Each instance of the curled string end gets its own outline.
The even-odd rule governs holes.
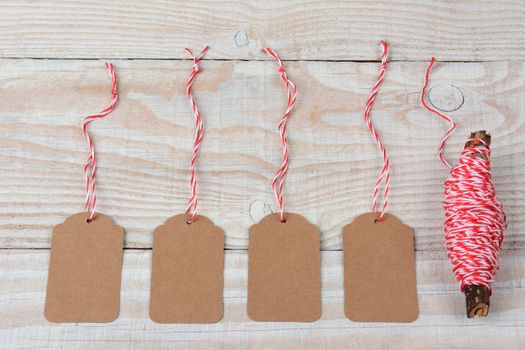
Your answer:
[[[183,51],[187,53],[188,53],[189,56],[194,60],[195,60],[195,57],[191,49],[187,48],[186,49],[185,47]]]
[[[208,51],[209,47],[208,43],[207,45],[206,43],[203,48],[199,57],[199,59],[203,57],[206,52]]]
[[[383,49],[383,51],[389,50],[388,49],[388,42],[387,44],[386,40],[381,40],[380,43]]]
[[[444,159],[443,154],[444,148],[447,140],[452,134],[456,127],[456,123],[448,116],[442,113],[435,108],[427,104],[425,97],[427,93],[427,88],[428,86],[430,73],[434,64],[436,61],[435,57],[432,57],[426,70],[424,78],[424,82],[422,90],[420,99],[422,104],[424,108],[443,119],[447,122],[450,126],[445,134],[442,139],[438,151],[438,156],[441,161],[449,170],[453,167]]]

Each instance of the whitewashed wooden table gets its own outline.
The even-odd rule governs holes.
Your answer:
[[[329,1],[191,1],[4,1],[0,6],[0,349],[174,349],[261,349],[440,348],[512,349],[525,347],[525,213],[525,3],[521,1]],[[353,323],[343,317],[341,228],[370,206],[372,188],[382,161],[361,119],[365,100],[378,72],[379,39],[390,41],[392,60],[372,116],[392,158],[391,211],[415,228],[418,288],[421,316],[412,324]],[[120,101],[115,113],[91,125],[99,157],[99,210],[113,217],[126,231],[120,318],[110,324],[51,324],[44,319],[43,311],[52,227],[82,208],[83,188],[82,164],[88,152],[80,128],[81,118],[102,108],[109,100],[109,81],[103,63],[113,61],[118,69]],[[302,214],[320,228],[322,237],[322,319],[313,323],[256,323],[246,316],[247,229],[276,206],[269,185],[281,157],[276,125],[286,99],[275,64],[258,50],[269,45],[281,55],[299,91],[298,103],[289,123],[291,162],[285,192],[288,210]],[[152,231],[168,217],[183,210],[188,195],[187,172],[194,122],[183,90],[191,65],[182,49],[188,46],[198,51],[206,42],[211,46],[193,89],[207,128],[198,163],[201,211],[226,231],[225,309],[223,321],[209,325],[158,325],[148,319],[148,308]],[[436,149],[447,125],[420,107],[419,98],[424,71],[432,54],[438,59],[432,78],[429,99],[438,108],[449,113],[460,124],[445,150],[448,159],[455,162],[470,131],[486,128],[493,135],[493,174],[498,194],[508,214],[508,227],[488,319],[465,319],[464,300],[454,280],[446,254],[442,229],[442,183],[448,173],[437,160]]]

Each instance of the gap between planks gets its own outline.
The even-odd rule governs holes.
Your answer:
[[[69,61],[154,61],[192,61],[192,58],[185,58],[169,57],[165,58],[143,57],[56,57],[42,57],[9,56],[5,57],[0,57],[0,60],[34,60]],[[378,59],[292,59],[280,59],[284,62],[316,62],[339,63],[382,63],[378,54]],[[202,58],[201,61],[232,62],[274,62],[270,59],[260,58]],[[453,60],[449,59],[441,60],[437,56],[436,59],[439,63],[489,63],[508,62],[508,60]],[[389,58],[387,62],[395,62],[418,63],[428,62],[433,55],[429,53],[428,59],[393,59]],[[519,62],[524,61],[519,59],[517,60],[509,60]]]

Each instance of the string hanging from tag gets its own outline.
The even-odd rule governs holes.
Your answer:
[[[286,136],[287,122],[296,100],[297,94],[297,89],[295,84],[288,79],[283,63],[279,56],[270,48],[264,48],[262,51],[277,61],[281,78],[282,79],[287,90],[287,108],[278,125],[278,130],[280,135],[283,151],[283,161],[281,166],[276,173],[271,184],[272,190],[279,206],[281,222],[285,222],[284,211],[283,190],[285,178],[287,172],[289,161],[289,151]]]
[[[191,193],[185,213],[188,218],[188,224],[191,224],[197,217],[197,208],[198,204],[197,191],[197,182],[195,174],[195,165],[199,147],[203,137],[204,126],[200,112],[194,99],[191,93],[191,88],[196,77],[200,70],[198,64],[208,49],[208,45],[205,45],[199,56],[195,56],[191,49],[185,47],[184,51],[188,53],[193,60],[194,63],[189,77],[187,81],[187,87],[186,89],[187,97],[191,105],[195,120],[195,128],[194,143],[190,165],[189,174],[190,172],[190,183]]]
[[[297,93],[296,85],[289,79],[281,58],[270,48],[265,48],[261,51],[277,62],[280,75],[287,92],[287,104],[285,112],[281,117],[277,128],[280,136],[282,149],[282,162],[272,180],[271,187],[279,207],[279,213],[272,213],[261,219],[259,223],[252,225],[249,230],[248,293],[247,313],[250,318],[257,321],[284,322],[312,322],[320,318],[321,310],[320,283],[320,233],[317,227],[298,214],[284,211],[283,189],[289,163],[289,149],[286,135],[288,119],[296,101]]]
[[[88,223],[95,219],[97,199],[96,194],[96,174],[97,166],[96,168],[97,159],[92,138],[91,137],[88,132],[88,126],[94,119],[100,119],[104,117],[114,110],[118,100],[117,87],[117,79],[113,63],[106,63],[106,67],[110,75],[112,82],[112,86],[111,91],[112,95],[112,99],[109,105],[103,110],[97,114],[91,115],[84,118],[82,122],[82,131],[89,147],[89,155],[84,167],[84,173],[86,181],[86,196],[84,208],[85,212],[90,212],[89,218],[87,219]]]
[[[383,159],[383,164],[379,176],[374,185],[373,193],[372,212],[363,213],[343,228],[343,255],[344,271],[345,315],[351,320],[361,322],[411,322],[417,319],[419,312],[417,293],[414,248],[414,230],[392,214],[387,213],[390,175],[390,164],[386,149],[371,120],[371,110],[383,82],[388,64],[388,44],[384,41],[380,42],[382,50],[379,74],[369,94],[364,111],[363,118],[370,133],[375,141]],[[378,204],[380,193],[382,204],[378,213]]]
[[[370,117],[370,112],[381,85],[383,81],[387,66],[388,52],[388,44],[383,40],[380,42],[382,49],[380,72],[375,84],[372,89],[367,100],[364,113],[364,119],[371,134],[376,142],[383,157],[383,166],[380,174],[374,186],[372,211],[377,212],[377,204],[380,187],[384,181],[384,187],[382,195],[383,204],[381,210],[380,216],[378,217],[377,222],[382,221],[385,215],[386,209],[388,205],[388,198],[390,174],[389,169],[389,161],[386,149],[381,140],[374,127]]]
[[[124,233],[123,228],[117,225],[111,217],[97,212],[96,178],[97,168],[97,157],[93,140],[88,131],[89,124],[95,120],[103,118],[113,111],[118,101],[117,86],[117,78],[113,64],[105,63],[112,81],[111,93],[112,97],[110,104],[98,114],[86,116],[82,121],[82,132],[89,146],[89,154],[83,169],[86,181],[86,196],[84,212],[73,214],[54,227],[51,242],[51,248],[44,315],[50,322],[69,322],[73,323],[86,322],[111,322],[117,318],[120,308],[120,294]]]
[[[193,61],[191,72],[186,83],[186,92],[194,117],[195,127],[192,154],[189,169],[191,192],[185,212],[171,217],[155,229],[153,234],[151,280],[149,314],[152,320],[159,323],[216,323],[223,317],[224,255],[224,231],[205,216],[197,213],[198,205],[196,171],[196,161],[200,145],[203,139],[204,123],[192,93],[192,86],[200,70],[199,63],[209,48],[206,44],[199,55],[195,55],[189,48],[184,49]]]
[[[443,151],[447,140],[456,127],[454,121],[426,103],[425,96],[429,80],[429,75],[436,58],[432,58],[426,71],[421,97],[421,103],[426,109],[447,121],[450,127],[441,141],[438,152],[438,156],[441,161],[449,170],[450,174],[444,185],[444,198],[445,220],[443,224],[445,235],[448,255],[451,260],[456,278],[460,283],[460,290],[466,294],[467,314],[469,318],[477,316],[487,316],[490,304],[491,286],[495,275],[499,268],[498,256],[501,249],[506,225],[506,216],[501,204],[496,197],[496,191],[491,179],[490,154],[490,136],[484,130],[471,133],[458,162],[455,166],[451,166],[443,157]]]

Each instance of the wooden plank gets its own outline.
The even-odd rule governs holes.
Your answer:
[[[225,315],[220,323],[208,325],[163,325],[154,323],[147,317],[148,307],[151,251],[127,250],[124,257],[121,310],[120,317],[114,322],[107,324],[51,324],[44,319],[43,312],[49,250],[2,250],[0,254],[0,347],[7,349],[55,348],[60,349],[127,349],[131,348],[144,349],[174,348],[189,349],[297,349],[330,349],[365,348],[369,349],[396,348],[463,348],[492,349],[497,348],[516,349],[525,347],[525,292],[522,287],[525,274],[525,255],[523,250],[504,251],[501,258],[501,269],[496,277],[490,315],[487,319],[466,319],[464,315],[464,300],[455,282],[445,252],[418,252],[417,257],[418,289],[421,314],[417,321],[409,324],[355,323],[343,318],[342,252],[322,252],[322,291],[323,313],[321,320],[313,323],[267,323],[249,321],[246,312],[247,252],[227,252],[225,263]]]
[[[426,60],[433,54],[444,60],[467,61],[508,60],[525,59],[525,3],[520,0],[494,0],[464,1],[432,0],[423,1],[411,0],[385,2],[369,1],[317,1],[299,2],[291,0],[251,1],[152,1],[124,0],[108,2],[103,0],[81,1],[24,1],[3,0],[0,15],[0,30],[2,34],[1,57],[25,58],[45,57],[50,58],[187,58],[182,49],[187,46],[197,48],[208,42],[212,47],[207,58],[232,59],[264,59],[259,47],[269,45],[279,52],[285,60],[377,60],[379,55],[378,40],[387,39],[392,45],[392,58],[396,60]]]
[[[83,162],[87,156],[87,146],[79,128],[84,115],[99,111],[109,100],[109,79],[101,62],[63,60],[0,60],[0,163],[2,179],[0,183],[0,248],[48,248],[52,227],[82,208],[84,196]],[[103,120],[96,121],[91,128],[99,158],[98,179],[98,208],[126,229],[126,247],[151,247],[152,231],[169,217],[183,211],[189,194],[188,169],[193,133],[193,117],[184,92],[184,85],[191,66],[187,61],[115,61],[120,83],[120,101],[116,111]],[[326,62],[289,62],[289,75],[299,86],[298,102],[289,123],[291,161],[285,189],[285,203],[288,210],[302,214],[322,230],[322,249],[340,249],[342,227],[371,206],[372,188],[381,167],[381,158],[362,120],[362,109],[379,67],[374,63]],[[226,62],[206,61],[193,88],[205,122],[205,136],[197,164],[200,211],[225,230],[227,249],[247,249],[247,229],[265,215],[275,203],[270,187],[271,180],[281,160],[277,123],[284,110],[285,94],[274,62]],[[438,63],[432,76],[430,99],[437,106],[450,111],[459,126],[446,149],[447,158],[454,164],[470,131],[485,128],[492,133],[494,183],[510,219],[504,249],[524,248],[525,162],[525,64],[521,62],[499,63]],[[419,96],[426,63],[392,62],[374,109],[372,117],[389,151],[392,171],[390,211],[416,229],[416,250],[443,250],[442,217],[442,184],[448,173],[436,157],[437,146],[447,127],[440,119],[420,107]]]

